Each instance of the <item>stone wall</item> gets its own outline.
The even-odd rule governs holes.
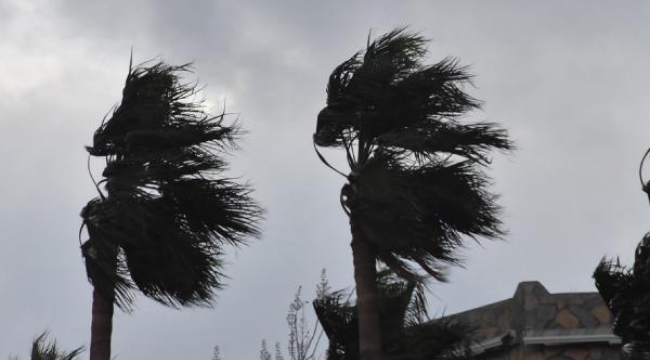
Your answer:
[[[524,348],[516,347],[506,350],[493,351],[477,355],[477,360],[503,360],[507,359],[514,360],[621,360],[620,350],[606,345],[577,346],[575,345],[546,347],[542,345],[532,346]]]
[[[554,346],[552,347],[538,346],[526,349],[523,358],[525,360],[609,360],[618,360],[621,358],[619,349],[604,345],[592,345],[582,346],[571,345],[567,346]],[[513,358],[518,360],[518,357]]]
[[[612,342],[611,327],[612,318],[611,314],[598,293],[579,293],[551,294],[538,282],[521,282],[512,298],[450,316],[453,321],[474,324],[478,329],[477,340],[481,346],[477,347],[477,359],[484,360],[621,360],[620,344]],[[559,338],[582,339],[590,337],[600,340],[581,340],[574,343],[567,343],[549,340],[540,341],[539,339]],[[534,338],[538,341],[527,340]]]
[[[521,282],[518,287],[513,298],[450,316],[457,321],[475,324],[479,327],[479,339],[482,340],[504,335],[512,330],[521,332],[527,330],[593,328],[602,326],[610,327],[612,319],[611,314],[598,293],[585,293],[551,294],[538,282]]]

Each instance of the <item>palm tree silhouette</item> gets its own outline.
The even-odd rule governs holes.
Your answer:
[[[33,340],[30,355],[30,360],[76,360],[83,351],[83,346],[70,351],[62,350],[58,345],[55,340],[48,341],[48,332],[43,332]],[[10,360],[19,360],[19,357],[11,357]]]
[[[222,286],[222,248],[224,244],[239,245],[248,236],[259,235],[256,225],[262,211],[249,196],[250,188],[227,178],[216,178],[226,167],[226,161],[219,153],[235,148],[238,125],[227,125],[224,120],[226,114],[210,117],[196,100],[196,86],[181,83],[180,74],[190,71],[189,65],[171,66],[161,63],[150,65],[130,66],[121,102],[95,132],[92,146],[86,147],[90,155],[105,157],[106,163],[102,180],[96,185],[100,195],[88,203],[80,214],[89,237],[82,247],[88,278],[94,287],[93,296],[90,360],[109,360],[114,304],[129,312],[134,289],[165,305],[174,307],[210,305],[215,291]]]
[[[597,289],[613,315],[613,332],[621,338],[624,345],[623,350],[629,359],[648,359],[650,355],[650,305],[650,254],[650,233],[647,233],[638,245],[635,254],[635,259],[633,267],[628,269],[617,260],[603,259],[595,270],[593,275]]]
[[[462,245],[464,236],[496,238],[503,234],[495,198],[487,189],[490,181],[481,168],[489,163],[488,153],[493,149],[510,150],[513,146],[504,130],[491,123],[462,124],[459,120],[460,116],[479,107],[479,103],[459,88],[472,77],[450,57],[433,65],[422,65],[427,39],[399,28],[369,43],[365,50],[358,52],[337,67],[330,76],[327,88],[327,106],[319,113],[314,140],[316,151],[324,163],[346,177],[347,181],[341,191],[341,203],[350,220],[356,288],[358,301],[360,354],[362,360],[378,360],[381,356],[379,313],[377,302],[376,275],[376,261],[380,261],[404,278],[411,280],[418,278],[417,266],[438,280],[445,280],[445,266],[460,262],[454,250]],[[350,170],[347,175],[331,166],[318,150],[318,146],[344,148]]]
[[[69,352],[60,349],[55,341],[46,342],[47,333],[42,333],[33,341],[30,360],[73,360],[77,359],[83,350],[82,346]]]
[[[451,321],[447,319],[432,320],[428,318],[422,284],[414,281],[407,281],[397,277],[388,270],[383,270],[378,273],[377,283],[383,352],[389,359],[404,360],[466,360],[471,357],[470,346],[473,340],[474,327],[470,325]],[[329,345],[326,360],[359,360],[358,323],[357,305],[348,299],[352,296],[344,291],[338,291],[314,300],[314,308],[319,320],[329,340]]]
[[[595,270],[593,276],[597,289],[613,315],[612,331],[621,338],[623,343],[623,352],[627,358],[634,360],[650,358],[650,305],[650,253],[650,231],[643,238],[636,247],[634,265],[630,268],[621,265],[618,257],[615,262],[611,259],[603,258]],[[643,155],[639,168],[639,177],[642,189],[650,200],[650,181],[643,180],[643,171],[644,165],[650,154],[650,148]]]

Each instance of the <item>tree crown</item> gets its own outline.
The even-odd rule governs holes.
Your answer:
[[[404,29],[396,29],[368,43],[366,49],[355,54],[336,68],[331,75],[327,87],[327,105],[318,115],[314,144],[321,147],[339,147],[345,150],[350,170],[341,193],[341,202],[347,214],[359,224],[366,238],[376,249],[378,259],[404,276],[413,278],[417,272],[408,264],[413,262],[439,280],[444,280],[444,265],[460,262],[453,250],[462,245],[462,236],[497,238],[504,234],[500,221],[494,195],[487,191],[490,181],[481,168],[490,162],[489,153],[493,150],[510,150],[514,147],[505,130],[492,123],[461,123],[460,117],[479,107],[480,103],[462,90],[462,86],[470,81],[471,75],[451,57],[431,65],[423,65],[427,40]],[[330,166],[316,148],[322,161]]]

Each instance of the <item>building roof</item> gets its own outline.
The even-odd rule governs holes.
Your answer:
[[[512,298],[449,316],[455,321],[470,323],[478,326],[478,337],[479,343],[474,350],[479,353],[508,343],[515,342],[531,345],[556,345],[592,342],[606,342],[612,344],[620,344],[620,339],[611,332],[612,315],[597,292],[550,294],[542,284],[536,281],[527,281],[519,284]]]

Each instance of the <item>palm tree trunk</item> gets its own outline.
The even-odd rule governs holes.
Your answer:
[[[91,332],[90,355],[90,360],[110,360],[111,352],[112,322],[114,310],[114,300],[106,297],[106,295],[94,288],[93,293],[92,315]],[[115,297],[112,293],[110,297]]]
[[[351,244],[353,256],[354,274],[356,286],[358,319],[359,329],[359,350],[360,360],[380,360],[382,355],[381,346],[380,320],[378,302],[378,294],[376,284],[376,278],[377,274],[376,265],[376,258],[373,249],[367,242],[357,222],[352,216],[350,221],[352,236],[352,240]]]

